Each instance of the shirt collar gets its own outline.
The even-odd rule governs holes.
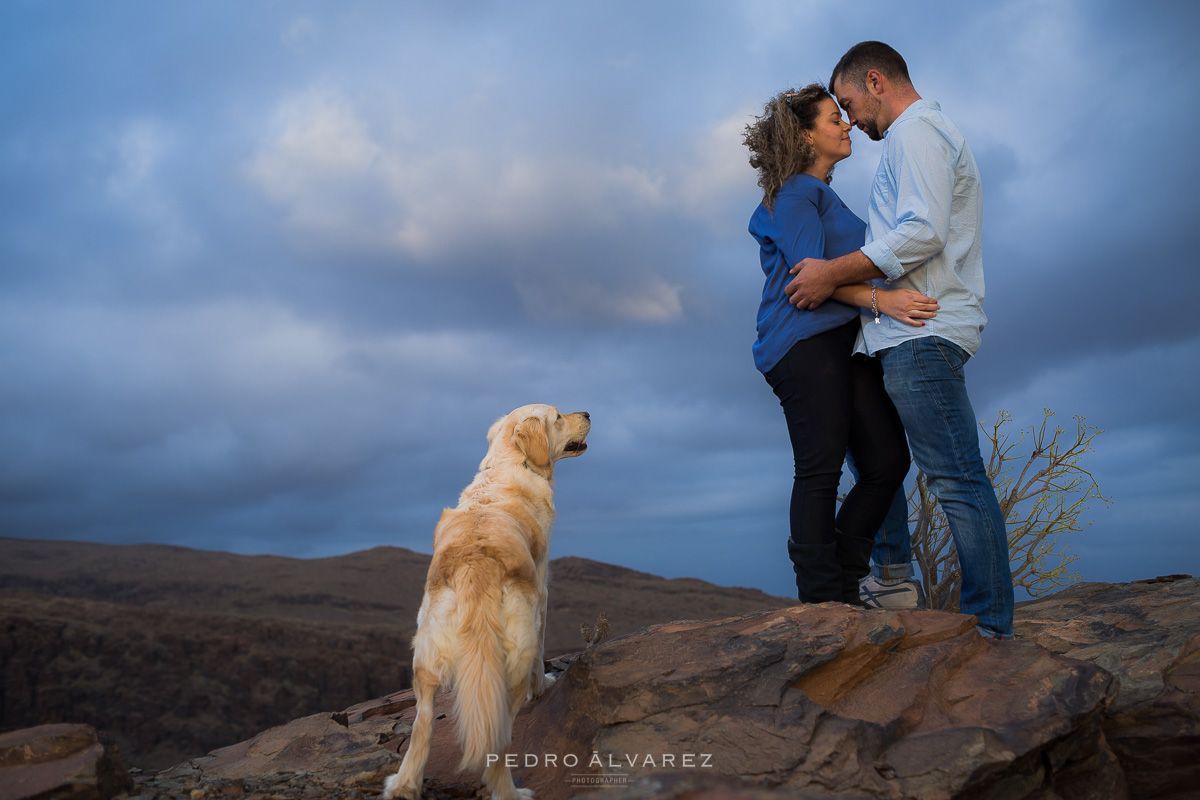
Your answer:
[[[937,101],[922,99],[913,103],[904,110],[892,123],[885,132],[885,138],[893,130],[897,123],[919,116],[924,111],[940,111],[940,105]]]

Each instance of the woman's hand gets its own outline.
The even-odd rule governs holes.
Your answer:
[[[935,317],[939,306],[937,300],[910,289],[897,289],[893,290],[876,290],[876,298],[879,312],[908,325],[916,327],[925,326],[925,320]]]

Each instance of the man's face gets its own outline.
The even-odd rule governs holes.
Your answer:
[[[886,129],[886,122],[883,118],[883,106],[880,100],[864,89],[844,80],[839,76],[832,88],[838,103],[845,112],[849,123],[859,128],[871,139],[875,141],[881,140]]]

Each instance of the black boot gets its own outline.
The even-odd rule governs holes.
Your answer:
[[[843,597],[843,584],[842,570],[839,564],[837,542],[814,544],[799,544],[788,538],[788,552],[792,562],[796,578],[798,597],[802,602],[815,603],[830,601],[841,602]]]
[[[837,559],[840,566],[841,582],[841,601],[854,606],[867,607],[859,596],[859,581],[869,574],[871,553],[874,545],[874,537],[864,537],[850,536],[836,530]]]

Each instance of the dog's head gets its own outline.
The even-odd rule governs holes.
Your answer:
[[[562,414],[554,406],[534,404],[521,407],[496,421],[488,432],[489,454],[510,454],[518,457],[530,466],[544,470],[549,468],[561,458],[578,456],[587,449],[586,438],[590,430],[590,415],[587,411]]]

